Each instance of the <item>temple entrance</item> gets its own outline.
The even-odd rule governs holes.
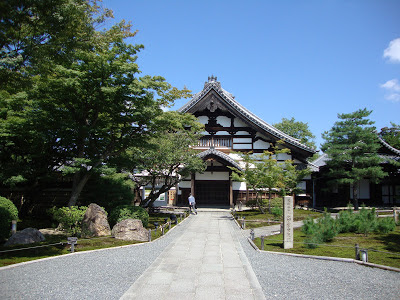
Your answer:
[[[229,195],[229,181],[196,181],[195,186],[195,194],[196,202],[198,206],[230,206]]]

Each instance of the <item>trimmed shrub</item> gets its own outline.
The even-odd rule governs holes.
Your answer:
[[[304,226],[303,224],[302,231],[306,234],[305,243],[308,248],[315,248],[319,245],[316,245],[320,243],[332,241],[334,237],[338,234],[338,227],[336,221],[332,218],[330,214],[325,211],[324,216],[320,218],[316,222],[310,217],[303,221]]]
[[[306,218],[308,219],[303,220],[302,232],[306,235],[306,238],[304,239],[304,243],[307,248],[309,248],[313,249],[319,246],[317,245],[321,243],[322,243],[322,236],[317,223],[315,223],[313,219],[310,217]]]
[[[379,218],[377,223],[376,230],[374,231],[381,233],[388,233],[394,230],[395,230],[396,226],[394,219],[391,217],[386,217],[382,218]]]
[[[132,218],[133,219],[137,219],[141,220],[144,227],[148,226],[149,215],[147,211],[143,208],[139,206],[125,205],[121,205],[112,210],[109,217],[110,226],[112,227],[116,224],[126,219]]]
[[[344,211],[340,211],[338,217],[336,221],[338,228],[339,233],[353,232],[357,232],[357,228],[355,224],[355,218],[353,212],[351,208],[347,209],[349,210]]]
[[[11,226],[12,219],[13,220],[18,220],[18,210],[14,204],[13,203],[13,202],[6,198],[0,196],[0,241],[4,241],[6,239],[10,236]]]
[[[61,229],[65,231],[69,235],[80,236],[82,232],[82,223],[84,215],[88,207],[84,206],[79,207],[77,206],[72,206],[70,207],[64,207],[58,208],[54,207],[49,211],[55,221],[56,221],[61,225]]]
[[[275,216],[274,217],[278,218],[282,217],[283,213],[283,209],[281,207],[275,206],[271,209],[271,213]]]
[[[330,213],[325,212],[323,217],[318,219],[318,220],[317,224],[322,236],[322,240],[323,242],[327,242],[332,241],[334,237],[338,234],[337,226],[335,221],[336,220],[332,218]]]
[[[303,221],[304,224],[301,231],[306,235],[305,242],[306,246],[310,248],[316,248],[316,244],[333,240],[334,237],[339,233],[355,232],[364,234],[366,236],[370,233],[374,232],[379,233],[388,233],[394,230],[396,225],[392,217],[378,218],[376,215],[375,209],[368,210],[363,206],[358,213],[354,213],[350,207],[347,211],[340,212],[336,220],[331,217],[331,215],[325,212],[323,217],[318,219],[316,223],[310,218]]]

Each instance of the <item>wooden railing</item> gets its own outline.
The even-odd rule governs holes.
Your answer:
[[[226,137],[216,137],[208,138],[210,137],[206,137],[199,139],[198,146],[201,147],[213,147],[211,146],[218,147],[226,147],[231,148],[232,146],[232,140],[230,137],[224,138]]]

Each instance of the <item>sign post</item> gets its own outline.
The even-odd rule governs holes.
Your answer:
[[[293,197],[289,196],[285,196],[283,200],[283,231],[284,249],[289,249],[293,248]]]

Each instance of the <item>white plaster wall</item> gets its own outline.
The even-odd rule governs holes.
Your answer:
[[[203,124],[207,124],[208,122],[208,117],[206,116],[201,116],[197,117],[198,121]]]
[[[233,138],[233,143],[252,143],[252,138]]]
[[[232,182],[232,189],[236,191],[246,191],[246,183],[242,182]]]
[[[218,131],[217,134],[220,135],[230,135],[229,132],[225,131]]]
[[[252,149],[252,145],[250,144],[234,144],[233,147],[233,149]]]
[[[253,148],[256,149],[262,149],[266,150],[269,149],[270,145],[271,144],[261,140],[256,140],[258,141],[254,142]]]
[[[213,174],[210,173],[212,172],[204,172],[203,174],[197,173],[196,174],[196,180],[229,180],[229,172],[213,172]]]
[[[358,193],[358,197],[361,199],[370,199],[370,191],[369,180],[367,179],[362,179],[359,183],[357,187]],[[353,198],[353,194],[352,185],[350,185],[350,194],[352,200]]]
[[[217,119],[217,123],[223,126],[224,127],[230,127],[231,125],[231,119],[225,116],[218,116]]]
[[[247,127],[247,125],[239,119],[237,118],[235,118],[234,121],[234,126],[237,127]]]
[[[179,184],[179,188],[191,188],[191,181],[181,181]]]

